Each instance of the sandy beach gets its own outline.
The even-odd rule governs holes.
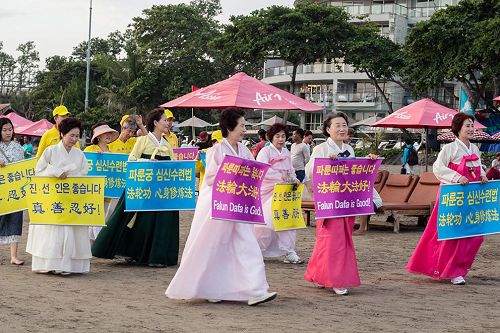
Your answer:
[[[447,282],[438,282],[422,276],[405,273],[405,265],[422,232],[410,219],[399,234],[392,233],[390,226],[373,228],[367,235],[355,237],[362,286],[351,290],[350,296],[337,296],[331,290],[319,289],[302,279],[306,265],[287,265],[276,259],[266,261],[266,270],[271,290],[280,293],[275,301],[254,307],[235,302],[211,304],[204,300],[190,301],[172,301],[163,295],[177,267],[157,268],[130,265],[118,260],[111,261],[92,258],[91,273],[84,275],[77,274],[66,277],[31,273],[30,255],[24,252],[27,234],[26,221],[19,254],[27,263],[19,267],[9,264],[8,246],[0,246],[0,332],[53,332],[76,331],[135,332],[397,332],[455,332],[459,331],[484,332],[500,330],[500,261],[500,236],[487,236],[464,286],[454,286]],[[314,243],[315,227],[298,231],[298,254],[308,260]],[[181,212],[181,251],[188,234],[193,212]]]

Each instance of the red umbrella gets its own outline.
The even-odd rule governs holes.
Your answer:
[[[46,119],[42,119],[30,125],[21,127],[17,129],[16,134],[31,136],[40,136],[40,137],[47,131],[53,127],[54,125]]]
[[[401,108],[393,113],[372,125],[375,127],[411,128],[450,128],[453,116],[459,112],[457,111],[439,104],[430,99],[423,99],[402,108]],[[475,128],[484,128],[486,127],[477,122],[473,123]]]
[[[498,102],[496,103],[500,103],[500,96],[498,96],[494,98],[493,101]]]
[[[161,107],[168,108],[215,108],[213,109],[233,107],[253,109],[282,110],[292,110],[315,111],[321,110],[322,107],[273,86],[260,81],[241,72],[227,79],[192,92],[166,103],[161,105]]]
[[[475,128],[473,136],[473,140],[491,140],[493,137],[483,131],[476,129]],[[453,141],[457,138],[456,137],[454,133],[450,131],[439,135],[437,139],[441,141]]]
[[[492,140],[500,140],[500,132],[499,132],[497,133],[496,133],[493,135],[491,137]]]
[[[27,126],[33,124],[33,122],[19,115],[14,112],[12,112],[6,115],[0,115],[0,118],[3,117],[10,119],[13,124],[14,128],[17,134],[17,132],[19,127]]]

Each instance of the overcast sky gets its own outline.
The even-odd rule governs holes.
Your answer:
[[[16,57],[19,55],[16,49],[19,44],[33,40],[40,55],[42,67],[46,58],[53,55],[69,56],[72,52],[73,47],[82,41],[87,40],[88,32],[89,6],[91,0],[0,0],[0,39],[3,43],[4,51]],[[161,0],[93,0],[92,23],[92,37],[105,37],[114,30],[124,31],[133,18],[141,15],[143,9],[162,4],[189,3],[189,1]],[[227,22],[231,15],[247,14],[256,9],[267,7],[274,4],[279,5],[292,6],[294,0],[221,0],[223,11],[220,21]]]

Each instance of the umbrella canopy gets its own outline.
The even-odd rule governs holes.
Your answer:
[[[8,114],[4,116],[5,115],[0,115],[0,118],[3,117],[10,119],[13,124],[14,127],[16,132],[17,132],[19,127],[27,126],[32,124],[35,123],[19,115],[14,112],[12,112]]]
[[[254,109],[281,110],[292,110],[315,111],[321,110],[322,107],[273,86],[260,81],[242,72],[240,72],[227,79],[192,92],[166,103],[161,105],[161,107],[168,108],[225,108],[232,107]]]
[[[374,125],[377,122],[383,118],[381,117],[375,116],[371,116],[373,117],[370,117],[354,123],[351,125],[350,125],[351,127],[370,126]]]
[[[43,136],[43,134],[54,126],[51,122],[46,119],[42,119],[38,121],[31,124],[31,125],[19,127],[16,132],[16,134],[31,136]]]
[[[398,110],[372,125],[378,127],[408,128],[450,128],[453,117],[457,114],[458,111],[441,105],[430,99],[422,99]],[[474,128],[484,128],[486,127],[476,122],[474,124]]]
[[[491,140],[492,138],[491,136],[483,131],[476,129],[475,128],[473,136],[473,140]],[[441,141],[453,141],[457,138],[453,132],[449,131],[438,135],[437,139]]]
[[[175,127],[207,127],[212,126],[211,124],[195,116],[192,117],[176,125]]]
[[[498,96],[494,98],[493,101],[498,102],[500,103],[500,96]]]
[[[244,121],[245,126],[253,126],[257,124],[250,122],[245,119],[245,123]],[[219,122],[215,123],[210,125],[213,127],[216,126],[219,126]]]
[[[496,133],[491,136],[491,140],[500,140],[500,132]]]
[[[273,125],[277,123],[283,123],[284,121],[285,120],[277,116],[273,116],[273,117],[259,123],[255,124],[255,126],[262,125],[272,126]],[[290,126],[298,126],[298,125],[291,122],[287,121],[287,125]]]

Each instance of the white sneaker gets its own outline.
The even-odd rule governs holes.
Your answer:
[[[301,264],[305,262],[294,252],[291,252],[287,254],[283,262],[289,264]]]
[[[276,292],[269,292],[265,294],[260,296],[253,297],[247,301],[249,306],[254,306],[263,303],[268,302],[276,298],[277,294]]]
[[[219,303],[223,301],[219,299],[218,299],[207,299],[208,302],[213,303]]]
[[[348,295],[348,289],[344,288],[332,288],[335,293],[335,294],[340,295]]]
[[[451,279],[451,283],[454,285],[465,285],[465,279],[461,276],[457,277]]]

